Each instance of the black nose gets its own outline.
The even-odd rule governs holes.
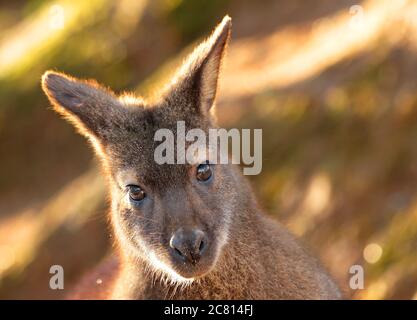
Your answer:
[[[204,232],[198,229],[186,230],[181,228],[173,234],[170,240],[170,246],[173,250],[174,256],[182,260],[190,263],[195,264],[199,261],[203,254],[207,246],[207,238]]]

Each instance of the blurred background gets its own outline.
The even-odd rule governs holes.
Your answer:
[[[282,222],[314,249],[349,297],[356,299],[417,299],[417,1],[368,0],[364,1],[300,0],[176,0],[6,1],[2,0],[0,7],[0,299],[44,298],[61,299],[81,275],[95,265],[109,252],[112,242],[108,231],[106,214],[108,206],[105,187],[92,152],[83,138],[53,112],[40,87],[40,77],[46,69],[55,69],[83,78],[94,78],[117,92],[129,90],[145,96],[172,73],[195,43],[207,35],[227,12],[233,19],[233,33],[220,82],[216,114],[221,126],[263,129],[263,172],[251,178],[254,188],[270,215]],[[49,290],[49,268],[57,263],[65,269],[65,290]],[[364,290],[349,289],[349,267],[360,264],[365,270]]]

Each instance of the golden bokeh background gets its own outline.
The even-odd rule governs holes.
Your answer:
[[[0,1],[0,299],[62,298],[75,282],[109,252],[112,243],[106,223],[107,200],[106,189],[91,151],[82,137],[75,134],[73,128],[53,113],[40,88],[40,77],[45,70],[54,69],[84,78],[93,78],[119,92],[129,90],[146,96],[169,76],[195,44],[211,31],[226,13],[233,17],[233,33],[221,78],[217,106],[217,116],[222,127],[263,128],[263,172],[251,178],[255,190],[270,215],[282,222],[316,251],[350,299],[417,299],[417,0],[368,0],[364,1],[300,0],[157,0],[25,1]],[[63,265],[65,272],[65,291],[54,291],[49,288],[49,267],[56,264]],[[363,266],[365,274],[364,290],[349,289],[350,268],[353,264]]]

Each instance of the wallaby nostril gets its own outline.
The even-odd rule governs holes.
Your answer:
[[[178,249],[176,248],[174,248],[174,249],[178,255],[183,256],[182,252]]]
[[[186,255],[184,254],[183,250],[182,237],[177,234],[175,234],[171,237],[170,242],[170,246],[176,254],[178,256],[182,258]]]
[[[201,240],[199,247],[199,252],[201,253],[203,251],[205,244],[203,240]]]

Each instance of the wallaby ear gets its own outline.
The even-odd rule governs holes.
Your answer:
[[[88,137],[92,135],[102,139],[105,133],[120,116],[122,109],[120,103],[113,93],[101,87],[96,83],[92,81],[79,80],[57,72],[47,71],[42,78],[42,87],[56,111],[64,116],[79,129],[82,134]]]
[[[198,107],[203,114],[206,114],[215,102],[216,94],[217,90],[219,73],[222,61],[231,33],[231,17],[225,16],[220,24],[216,28],[210,37],[205,41],[199,45],[187,59],[177,74],[171,86],[171,94],[182,95],[181,100],[188,97],[198,104]]]

